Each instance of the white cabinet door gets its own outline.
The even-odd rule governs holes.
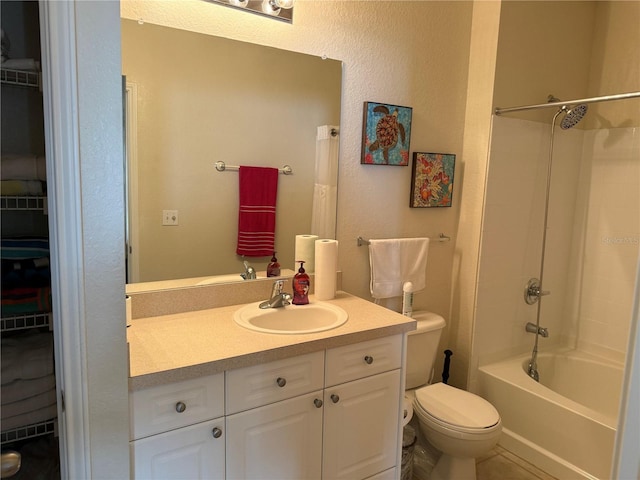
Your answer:
[[[345,479],[352,480],[366,478],[395,466],[399,446],[398,433],[400,391],[400,369],[331,387],[325,389],[325,409],[323,451],[323,480]]]
[[[269,480],[312,480],[321,478],[322,434],[322,390],[228,416],[226,441],[227,457],[227,478],[233,480]]]
[[[222,418],[182,428],[161,434],[130,442],[133,476],[135,480],[159,479],[166,480],[225,480],[225,450],[224,419]]]

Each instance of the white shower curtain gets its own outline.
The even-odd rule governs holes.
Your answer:
[[[338,159],[339,127],[326,125],[317,128],[316,149],[315,178],[311,224],[311,233],[321,238],[335,239],[337,198]]]

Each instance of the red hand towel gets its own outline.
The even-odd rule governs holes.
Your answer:
[[[237,254],[253,257],[266,256],[272,255],[274,251],[275,237],[276,204],[278,175],[278,169],[272,168],[239,166],[239,218]]]

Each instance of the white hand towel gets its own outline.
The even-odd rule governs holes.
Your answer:
[[[426,268],[428,254],[429,238],[403,238],[399,239],[370,240],[369,250],[371,273],[371,283],[370,287],[372,296],[379,299],[402,296],[402,287],[405,282],[413,282],[414,292],[425,288]]]

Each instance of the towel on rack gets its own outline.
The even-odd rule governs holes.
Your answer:
[[[7,289],[3,288],[1,294],[0,311],[3,316],[8,316],[33,313],[43,313],[50,312],[52,308],[51,293],[51,286],[45,286],[43,287],[20,287]]]
[[[46,161],[44,156],[28,155],[17,155],[10,154],[6,155],[2,155],[0,159],[0,180],[37,180],[46,181]]]
[[[403,284],[407,282],[413,282],[414,291],[419,291],[425,288],[426,267],[429,243],[429,238],[402,238],[400,239],[392,239],[370,240],[369,251],[370,257],[371,279],[370,287],[372,296],[379,299],[401,296]]]
[[[255,167],[239,166],[239,210],[237,254],[252,257],[268,256],[272,255],[275,249],[276,200],[277,196],[278,169],[266,167]]]
[[[32,58],[17,58],[15,59],[7,59],[2,62],[2,68],[7,69],[19,70],[30,71],[38,71],[40,68],[40,62]]]
[[[15,402],[6,403],[2,404],[2,419],[16,416],[28,413],[48,406],[56,403],[56,391],[55,386],[48,390],[20,400]]]
[[[1,422],[3,431],[19,428],[26,427],[30,425],[46,421],[57,417],[57,405],[55,402],[47,406],[21,414],[14,416],[3,417]]]
[[[46,182],[38,180],[0,180],[0,194],[7,196],[41,196],[46,194]]]
[[[18,335],[7,337],[3,337],[1,341],[1,373],[0,378],[3,386],[19,379],[34,379],[54,373],[53,352],[53,335],[49,332],[41,333],[36,330],[30,330]]]
[[[18,379],[11,382],[2,384],[2,395],[0,399],[2,406],[23,400],[56,388],[56,379],[54,374],[49,374],[42,377],[24,380]]]
[[[47,238],[41,237],[18,237],[14,238],[3,238],[0,242],[0,255],[2,259],[16,259],[14,260],[41,258],[49,256],[49,243]]]

